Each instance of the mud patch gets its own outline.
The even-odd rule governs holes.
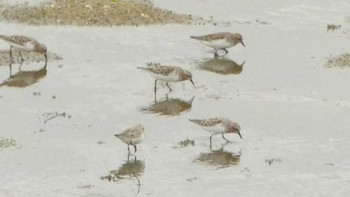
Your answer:
[[[4,138],[0,137],[0,151],[1,151],[7,148],[12,146],[16,146],[16,140],[7,138]]]
[[[35,25],[67,25],[90,26],[133,25],[161,24],[170,23],[177,23],[186,24],[191,23],[192,17],[188,15],[177,14],[171,11],[154,7],[151,3],[141,3],[138,1],[102,0],[98,1],[92,0],[79,1],[73,0],[54,0],[53,2],[41,4],[37,6],[17,5],[0,5],[0,14],[5,21],[14,21],[20,23]]]
[[[324,67],[329,68],[337,67],[342,68],[350,68],[350,54],[348,53],[334,57],[330,57],[326,63],[325,62]]]
[[[327,31],[329,32],[333,32],[333,31],[341,28],[341,25],[329,24],[327,26]]]
[[[69,119],[72,117],[71,115],[65,112],[60,113],[58,112],[48,112],[50,113],[45,113],[41,116],[45,117],[44,124],[45,124],[50,121],[56,118],[61,117]]]
[[[275,162],[280,163],[283,161],[281,159],[277,158],[273,158],[269,159],[265,159],[265,161],[270,167],[273,163],[277,163]]]
[[[172,147],[175,149],[180,148],[191,147],[195,146],[195,141],[193,140],[191,140],[187,138],[187,139],[180,141],[177,145],[177,146]]]

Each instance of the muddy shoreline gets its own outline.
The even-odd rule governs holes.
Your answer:
[[[6,21],[34,25],[65,25],[88,26],[132,26],[158,24],[178,23],[181,24],[190,24],[192,20],[191,15],[178,14],[171,11],[155,7],[148,0],[147,3],[142,3],[135,1],[121,1],[103,0],[99,1],[91,0],[80,1],[72,0],[53,0],[55,1],[42,3],[34,6],[29,6],[25,4],[8,5],[4,4],[0,5],[0,16],[2,16],[2,21]]]

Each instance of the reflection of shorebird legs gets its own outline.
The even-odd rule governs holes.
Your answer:
[[[9,64],[10,72],[10,77],[12,77],[12,67],[11,60]]]
[[[154,103],[157,103],[157,95],[155,90],[154,95]],[[166,93],[166,100],[168,100],[168,95],[170,91]]]
[[[19,71],[23,71],[21,69],[23,61],[20,62]]]
[[[138,192],[137,193],[141,192],[140,191],[140,188],[141,184],[139,179],[135,172],[132,172],[132,167],[133,165],[129,165],[129,170],[133,175],[136,179],[138,183],[137,186],[138,184]],[[136,164],[137,160],[136,155],[134,156],[134,166]],[[129,158],[130,154],[128,154],[127,161],[129,164]]]
[[[129,162],[129,159],[131,154],[129,153],[127,157],[127,161]],[[136,155],[134,155],[134,163],[136,163]]]
[[[133,174],[136,179],[138,183],[137,186],[138,184],[138,190],[137,195],[140,191],[140,188],[141,184],[139,179],[136,174],[137,173],[133,173]]]
[[[227,143],[221,145],[221,148],[217,149],[218,150],[213,150],[211,146],[210,149],[210,150],[215,151],[225,151],[223,150],[226,145],[230,143],[229,142],[225,142]]]
[[[156,90],[154,93],[154,102],[157,103]]]

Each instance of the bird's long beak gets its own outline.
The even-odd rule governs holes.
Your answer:
[[[238,134],[242,140],[242,137],[239,131]]]
[[[195,85],[192,79],[190,79],[190,81],[193,85],[194,87]]]
[[[241,43],[245,48],[245,45],[242,40]]]

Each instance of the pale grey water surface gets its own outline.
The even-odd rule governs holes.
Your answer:
[[[104,196],[341,196],[350,196],[350,90],[350,68],[327,68],[323,66],[329,57],[349,53],[350,41],[349,2],[344,0],[319,2],[309,1],[233,1],[229,0],[207,1],[180,1],[157,0],[154,4],[178,12],[202,16],[207,20],[211,15],[218,25],[177,25],[122,27],[29,26],[20,24],[0,23],[1,34],[22,34],[31,35],[47,45],[50,52],[60,55],[64,59],[49,61],[46,71],[42,70],[43,62],[33,63],[25,62],[20,73],[17,64],[13,64],[13,75],[20,81],[26,78],[22,86],[6,85],[0,86],[0,196]],[[181,66],[192,71],[195,87],[190,82],[170,83],[173,91],[167,94],[168,90],[164,84],[159,85],[156,101],[153,92],[154,79],[146,73],[136,68],[151,61]],[[228,144],[219,136],[213,136],[213,150],[209,150],[209,133],[187,120],[191,118],[203,118],[223,115],[237,121],[242,127],[242,140],[235,134],[225,136],[234,142]],[[220,31],[240,32],[244,37],[246,48],[240,45],[230,49],[224,59],[214,59],[213,50],[188,37]],[[138,152],[128,158],[126,145],[116,138],[114,134],[141,122],[145,127],[145,141],[138,146]],[[8,65],[0,65],[0,77],[2,85],[10,81]],[[328,33],[326,28],[329,23],[341,25],[340,29]],[[0,50],[8,50],[8,45],[0,41]]]

